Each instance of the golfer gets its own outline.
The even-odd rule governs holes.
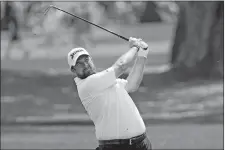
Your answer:
[[[80,99],[90,118],[93,122],[95,126],[96,135],[99,145],[96,149],[102,150],[135,149],[144,150],[151,149],[151,144],[146,134],[146,127],[140,114],[136,106],[128,93],[136,92],[142,80],[144,68],[149,49],[143,50],[141,45],[146,44],[140,39],[130,37],[129,40],[129,51],[124,54],[109,68],[100,72],[96,72],[96,69],[92,59],[88,52],[83,48],[73,48],[68,54],[68,63],[71,70],[73,72],[75,81]],[[132,62],[134,62],[133,67],[126,80],[124,79],[120,79],[119,76],[124,73]]]

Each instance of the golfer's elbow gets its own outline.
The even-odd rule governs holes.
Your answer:
[[[115,70],[116,77],[118,77],[125,72],[128,68],[129,67],[128,64],[127,64],[122,60],[120,60],[116,62],[114,66],[114,70]]]
[[[127,87],[129,93],[132,93],[138,91],[139,87],[139,85],[137,84],[133,85],[129,85],[131,86]]]
[[[140,84],[136,84],[133,89],[134,89],[134,92],[138,91]]]
[[[128,68],[128,64],[126,63],[124,63],[126,62],[122,60],[117,63],[119,64],[117,64],[121,71],[122,72],[124,73]]]
[[[135,92],[139,89],[142,79],[143,78],[138,78],[137,80],[133,80],[137,82],[134,82],[132,88],[134,91]]]

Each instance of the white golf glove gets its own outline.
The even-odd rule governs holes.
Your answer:
[[[139,41],[140,45],[141,45],[139,51],[138,50],[138,55],[139,57],[143,57],[147,58],[149,51],[148,44],[143,41]]]
[[[140,47],[140,43],[141,39],[137,39],[137,38],[130,37],[129,40],[129,46],[130,48],[135,47],[139,48],[138,49],[138,51]]]
[[[139,39],[131,37],[129,39],[129,44],[130,48],[133,47],[137,47],[138,49],[141,48],[145,50],[149,49],[148,48],[147,42],[146,44],[143,40],[142,42],[142,39],[139,38]]]

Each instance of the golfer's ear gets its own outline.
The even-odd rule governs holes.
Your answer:
[[[71,66],[70,70],[71,68],[71,72],[76,73],[75,66]]]

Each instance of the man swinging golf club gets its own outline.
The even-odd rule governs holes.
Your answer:
[[[140,39],[130,37],[129,40],[129,51],[124,54],[109,68],[100,72],[97,72],[91,57],[87,51],[83,48],[73,48],[68,54],[68,63],[71,70],[75,77],[75,81],[80,99],[90,118],[93,122],[95,126],[96,135],[99,145],[96,149],[105,150],[132,149],[147,150],[151,149],[151,144],[146,134],[146,128],[142,118],[136,106],[128,93],[136,92],[142,80],[144,68],[146,62],[149,49],[143,49],[143,45],[148,46],[145,42]],[[135,63],[126,80],[117,78],[128,69],[129,65],[135,61]]]

